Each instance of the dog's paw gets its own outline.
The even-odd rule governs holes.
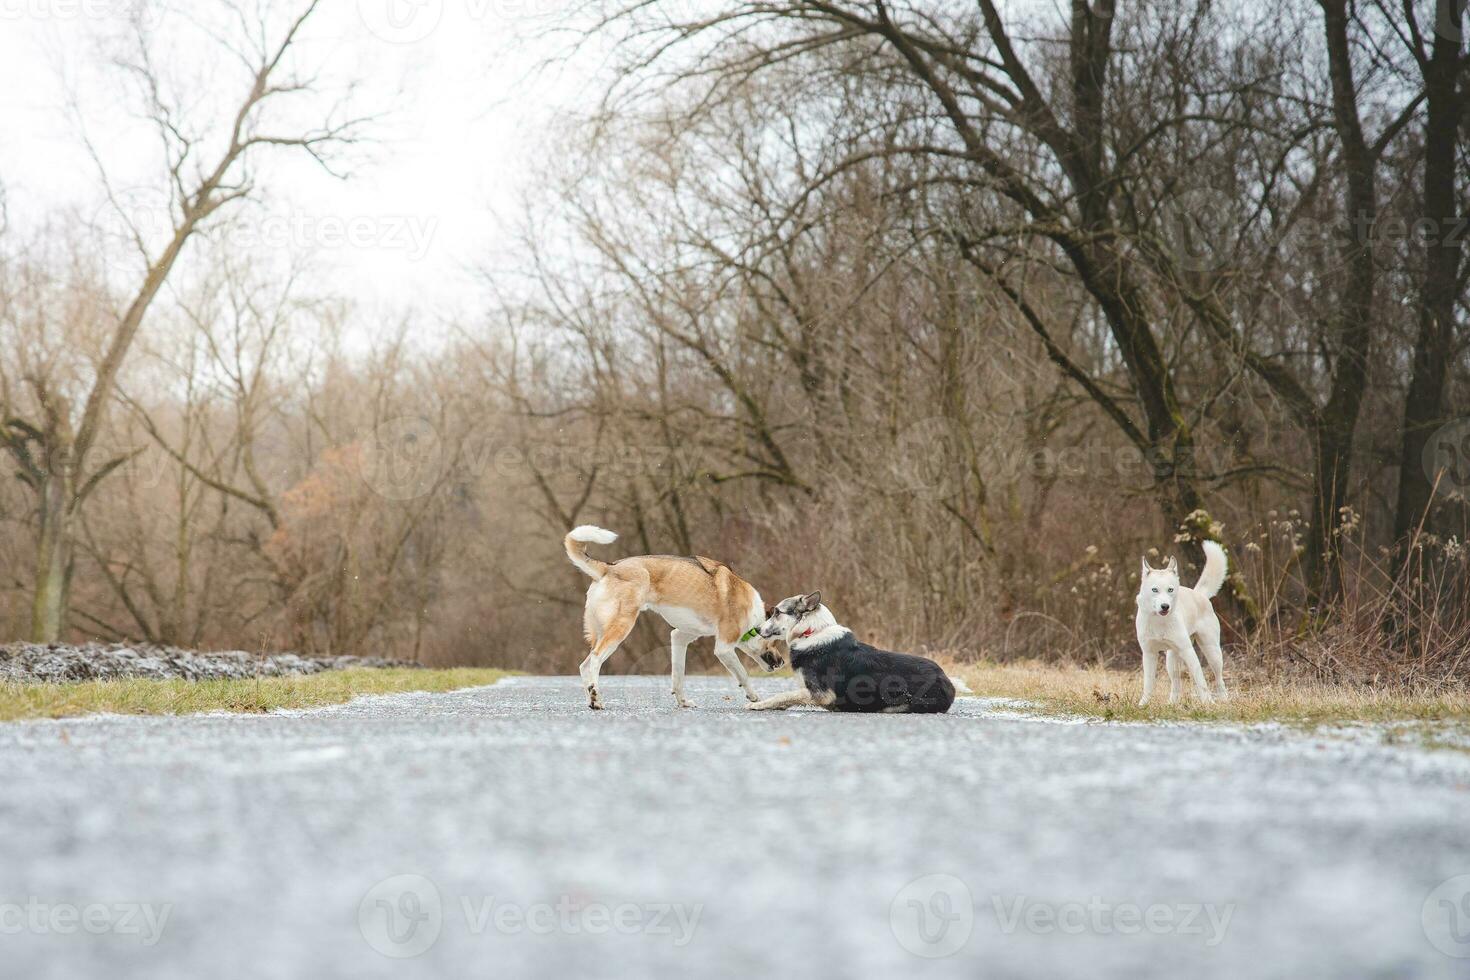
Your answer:
[[[761,699],[758,694],[747,691],[745,694],[748,702],[753,704],[760,701]]]
[[[1137,702],[1137,706],[1141,708],[1147,708],[1150,702],[1148,698],[1143,698]]]
[[[676,698],[676,704],[678,708],[685,709],[693,708],[695,706],[686,699],[680,698]]]
[[[764,710],[758,701],[750,701],[745,705],[745,709],[755,711]]]

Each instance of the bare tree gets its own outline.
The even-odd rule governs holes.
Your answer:
[[[1424,265],[1420,295],[1418,331],[1413,350],[1411,375],[1405,401],[1394,528],[1396,537],[1404,541],[1426,518],[1434,489],[1423,461],[1431,434],[1444,416],[1446,389],[1454,353],[1456,331],[1455,312],[1461,290],[1460,269],[1466,239],[1456,163],[1467,104],[1463,54],[1464,4],[1453,0],[1437,0],[1431,41],[1412,4],[1404,5],[1406,39],[1422,77],[1426,107],[1422,197]]]
[[[250,165],[255,155],[262,150],[296,150],[326,165],[332,152],[359,139],[364,118],[340,115],[334,107],[321,125],[275,130],[266,110],[275,104],[312,91],[312,76],[292,70],[288,57],[320,0],[312,0],[271,40],[267,23],[251,24],[243,9],[238,10],[240,41],[221,52],[245,68],[246,82],[219,141],[188,128],[184,107],[165,103],[165,84],[154,64],[158,40],[141,13],[133,20],[133,54],[118,65],[124,77],[136,82],[163,148],[172,225],[161,247],[155,251],[140,232],[133,239],[144,261],[143,276],[118,316],[75,419],[71,402],[41,377],[32,378],[37,415],[27,420],[13,403],[4,405],[3,440],[23,482],[33,491],[40,514],[31,636],[35,641],[55,641],[66,626],[76,517],[87,498],[128,457],[127,453],[96,463],[91,458],[120,372],[146,316],[190,240],[219,212],[256,192]],[[117,203],[99,151],[90,145],[110,199]]]

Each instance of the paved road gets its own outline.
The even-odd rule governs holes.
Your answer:
[[[742,711],[726,678],[690,678],[695,710],[676,712],[661,678],[604,678],[605,712],[588,712],[574,678],[527,678],[453,695],[398,695],[303,714],[0,724],[0,977],[462,977],[915,976],[1466,977],[1470,963],[1437,950],[1420,919],[1449,951],[1470,954],[1470,899],[1463,906],[1463,947],[1448,930],[1463,879],[1429,895],[1441,881],[1470,872],[1470,754],[1359,745],[1287,732],[1055,723],[996,715],[981,699],[962,699],[948,717],[840,716],[813,711],[758,715]]]

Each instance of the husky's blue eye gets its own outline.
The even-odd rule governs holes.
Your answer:
[[[1152,593],[1158,593],[1158,591],[1159,591],[1157,587],[1152,588]]]
[[[1174,593],[1175,589],[1171,587],[1168,590],[1169,593]]]

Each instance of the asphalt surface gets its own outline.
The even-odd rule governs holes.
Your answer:
[[[689,678],[692,711],[674,709],[665,678],[603,678],[604,712],[588,712],[575,678],[521,678],[475,691],[368,698],[340,708],[266,716],[119,718],[0,725],[0,977],[581,977],[914,976],[1467,977],[1470,940],[1470,883],[1470,861],[1470,756],[1278,730],[1062,723],[1002,715],[983,699],[961,698],[949,716],[841,716],[814,710],[750,714],[727,678]],[[764,678],[763,693],[793,683]]]

